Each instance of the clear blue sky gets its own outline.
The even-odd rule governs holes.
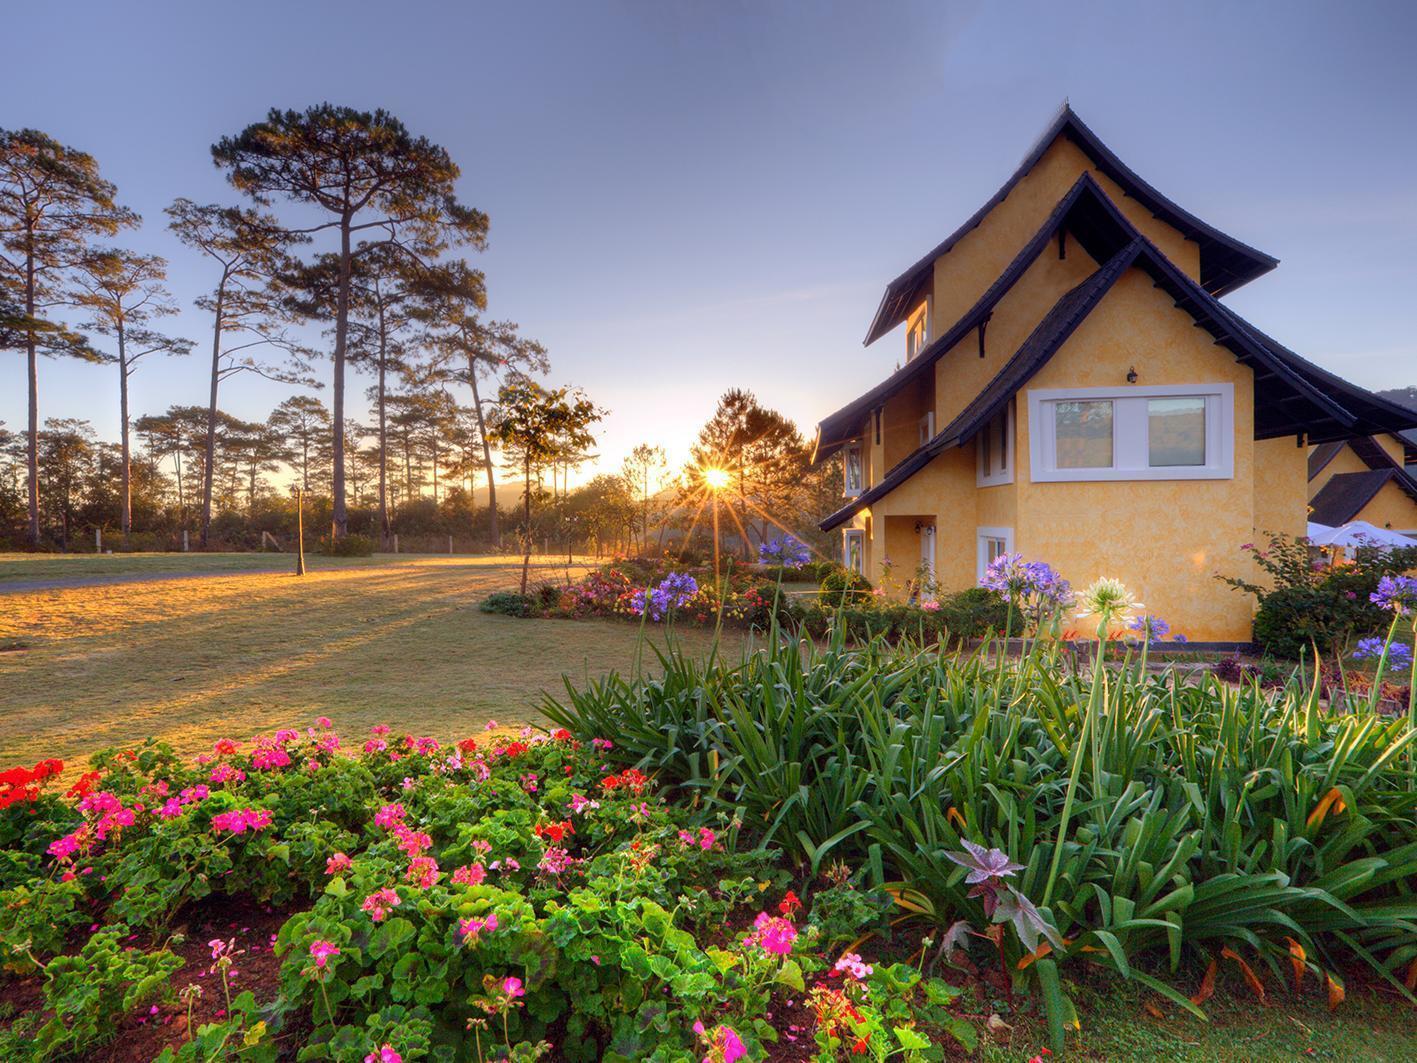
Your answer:
[[[515,320],[550,347],[553,382],[579,384],[612,412],[600,436],[608,463],[641,439],[663,444],[679,459],[723,389],[746,385],[810,430],[815,420],[884,377],[903,356],[898,333],[865,350],[860,343],[885,283],[951,230],[1000,185],[1065,98],[1133,168],[1182,205],[1282,262],[1228,301],[1267,331],[1320,364],[1368,387],[1417,385],[1417,62],[1417,5],[1398,3],[768,3],[655,1],[610,3],[303,2],[188,3],[30,3],[8,10],[0,126],[34,126],[93,154],[147,224],[125,243],[170,257],[173,288],[186,310],[173,329],[204,344],[209,322],[189,304],[210,282],[207,268],[166,234],[162,209],[178,194],[209,202],[236,198],[209,160],[210,143],[279,107],[329,102],[388,110],[451,151],[463,169],[462,198],[491,214],[491,248],[473,260],[487,272],[492,315]],[[116,369],[47,362],[41,368],[41,415],[87,417],[108,437],[117,429]],[[134,415],[204,400],[204,358],[146,364],[135,377]],[[238,380],[222,403],[234,415],[261,419],[285,393],[279,386]],[[0,378],[0,419],[15,428],[24,420],[22,366],[12,355]]]

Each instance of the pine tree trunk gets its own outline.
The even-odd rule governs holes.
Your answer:
[[[521,580],[521,592],[524,596],[527,591],[530,558],[532,549],[532,543],[530,477],[531,466],[529,452],[524,463],[524,559]]]
[[[125,541],[131,532],[131,487],[130,462],[129,394],[128,389],[129,368],[126,356],[126,337],[123,323],[120,318],[117,332],[120,375],[120,440],[121,462],[121,528]]]
[[[477,421],[482,444],[484,464],[488,485],[488,501],[490,513],[490,535],[494,549],[500,548],[501,543],[498,510],[496,500],[494,474],[483,409],[477,384],[475,359],[470,353],[468,359],[469,379],[471,384]]]
[[[212,509],[213,484],[212,471],[215,465],[215,448],[218,408],[218,398],[222,328],[222,317],[224,310],[224,293],[227,276],[225,270],[217,289],[214,316],[214,325],[205,447],[205,469],[203,481],[202,521],[200,535],[200,546],[205,551],[209,544]]]
[[[40,538],[38,479],[38,402],[36,337],[33,327],[27,327],[26,334],[28,396],[27,449],[28,499],[28,536],[31,547],[38,547]],[[27,318],[33,323],[36,302],[33,236],[32,232],[27,236],[25,306]]]
[[[344,379],[351,280],[351,248],[350,215],[347,211],[341,218],[341,253],[335,331],[334,374],[332,404],[333,427],[332,528],[332,540],[342,539],[347,534],[348,524],[345,493],[344,455]]]
[[[379,478],[378,501],[380,537],[381,548],[387,549],[391,541],[392,532],[387,502],[387,446],[386,391],[387,356],[386,327],[382,303],[380,309],[380,342],[377,381],[377,402],[379,453]]]

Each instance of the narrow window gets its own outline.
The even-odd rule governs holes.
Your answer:
[[[846,447],[844,461],[844,494],[848,496],[855,496],[861,494],[863,487],[863,467],[861,445],[854,443]]]
[[[1013,421],[1012,404],[1010,403],[984,425],[975,438],[978,457],[977,486],[992,486],[1010,484],[1013,480],[1010,457],[1012,448]]]
[[[846,529],[843,533],[843,550],[842,563],[848,570],[858,574],[864,574],[864,532],[860,529]]]

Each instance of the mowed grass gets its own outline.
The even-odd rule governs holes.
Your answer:
[[[0,587],[55,581],[108,580],[119,578],[144,578],[173,575],[195,576],[204,574],[293,571],[295,555],[278,553],[191,553],[75,554],[36,554],[0,553]],[[306,556],[307,570],[323,570],[374,567],[411,558],[380,555],[370,558],[331,558],[316,554]]]
[[[0,593],[0,767],[54,755],[77,765],[95,750],[158,736],[186,753],[200,752],[221,736],[244,737],[328,715],[352,741],[375,723],[446,739],[464,736],[494,719],[502,723],[536,722],[542,691],[561,692],[563,673],[577,679],[656,662],[649,645],[663,645],[664,632],[652,628],[642,643],[638,625],[608,621],[528,621],[483,614],[477,605],[491,590],[515,588],[520,566],[508,558],[380,557],[354,564],[316,565],[303,579],[287,574],[237,574],[236,556],[260,560],[262,555],[227,555],[223,575]],[[103,563],[193,564],[186,556],[164,554],[156,558],[97,558],[75,569],[75,579],[107,577]],[[675,634],[691,652],[708,652],[713,634],[693,628]],[[564,578],[566,566],[546,566],[533,578]],[[0,580],[32,562],[0,562]],[[739,653],[742,635],[725,636],[726,648]]]

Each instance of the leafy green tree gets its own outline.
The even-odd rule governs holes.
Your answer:
[[[446,151],[423,137],[413,137],[398,119],[384,111],[366,112],[323,104],[302,111],[271,109],[265,121],[252,124],[237,135],[221,139],[212,149],[214,161],[226,170],[233,185],[263,205],[278,196],[325,211],[331,220],[298,231],[307,234],[333,229],[338,235],[338,274],[335,300],[332,411],[333,508],[332,533],[336,539],[347,534],[343,433],[345,420],[344,382],[354,259],[383,246],[426,264],[456,244],[480,249],[486,244],[487,216],[458,202],[454,185],[461,172]]]
[[[309,371],[309,352],[288,335],[289,316],[272,281],[287,263],[292,246],[309,238],[283,231],[274,216],[245,208],[198,204],[180,197],[166,210],[171,231],[185,244],[201,252],[217,269],[217,279],[211,290],[196,301],[197,307],[212,314],[213,326],[205,441],[200,542],[204,548],[208,545],[212,516],[213,479],[215,475],[220,384],[242,372],[283,383],[316,387]],[[278,359],[269,358],[271,352],[281,352]]]
[[[566,387],[548,390],[526,376],[517,375],[499,387],[496,415],[491,427],[509,466],[517,468],[523,473],[523,565],[521,577],[521,593],[526,592],[533,539],[533,474],[538,475],[560,456],[584,451],[595,443],[590,427],[602,419],[603,412],[579,391]]]
[[[662,447],[641,442],[624,459],[622,466],[622,476],[633,495],[638,513],[638,531],[641,552],[647,549],[649,529],[651,524],[653,500],[664,486],[664,478],[668,468],[668,460]],[[631,525],[632,532],[636,529],[633,519]]]
[[[320,400],[312,396],[296,395],[280,403],[268,418],[267,425],[284,447],[285,459],[299,471],[303,491],[311,491],[311,466],[314,458],[317,486],[323,489],[329,482],[323,474],[328,467],[330,452],[328,441],[331,419],[331,413]]]
[[[76,510],[82,501],[85,488],[90,479],[91,467],[97,453],[97,441],[91,425],[87,420],[64,418],[49,418],[39,436],[39,474],[45,490],[46,508],[58,526],[61,549],[67,550]]]
[[[78,266],[74,302],[91,315],[86,325],[94,333],[112,338],[116,350],[103,356],[105,361],[116,364],[119,371],[120,426],[120,528],[126,537],[132,530],[131,455],[129,397],[129,381],[140,360],[152,354],[185,355],[192,351],[192,341],[167,335],[152,327],[152,321],[178,312],[165,285],[167,263],[162,257],[109,249],[87,255]]]
[[[29,542],[39,544],[39,418],[37,355],[70,356],[96,362],[97,356],[85,338],[53,318],[53,312],[66,303],[65,280],[72,269],[89,253],[92,237],[110,235],[139,221],[138,215],[116,203],[116,186],[102,178],[95,158],[62,144],[37,129],[0,130],[0,292],[8,306],[0,332],[9,347],[26,351],[28,403],[27,453]]]

